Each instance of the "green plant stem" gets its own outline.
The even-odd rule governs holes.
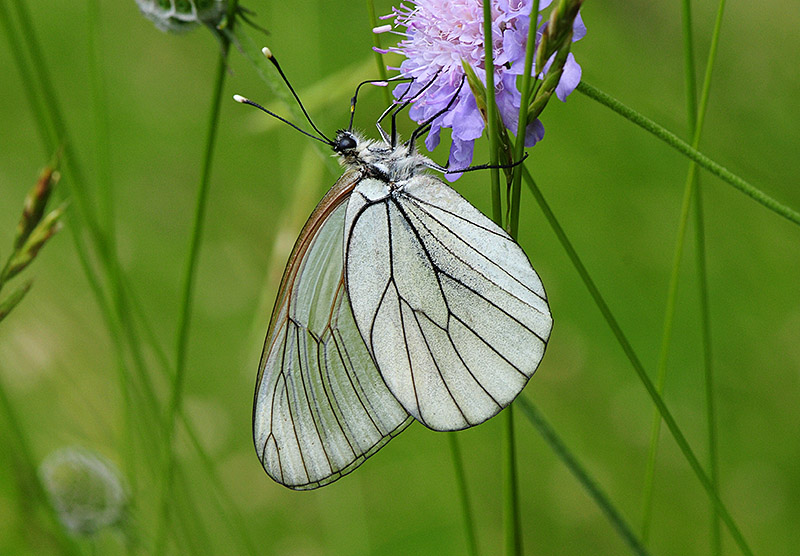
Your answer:
[[[224,36],[222,42],[222,51],[218,63],[214,89],[211,104],[202,171],[198,189],[191,235],[183,282],[181,304],[177,328],[176,351],[176,364],[165,424],[166,454],[165,452],[164,484],[162,488],[161,511],[156,545],[158,554],[163,554],[166,541],[166,533],[170,520],[175,462],[174,441],[177,415],[181,412],[185,379],[186,360],[195,281],[200,250],[203,238],[204,224],[213,158],[217,135],[220,109],[227,68],[227,57],[230,44]]]
[[[498,138],[496,134],[498,118],[495,96],[492,31],[491,0],[483,0],[483,16],[485,59],[484,63],[486,95],[486,126],[489,143],[489,150],[492,202],[492,216],[495,223],[502,227],[502,205],[498,165]],[[513,422],[512,411],[508,407],[505,422],[506,453],[504,466],[505,532],[505,554],[517,556],[522,553],[522,538],[520,524],[515,462],[515,448],[513,440]]]
[[[536,44],[536,35],[538,26],[539,0],[534,0],[530,15],[530,23],[526,46],[526,54],[523,68],[521,90],[521,101],[518,119],[517,135],[515,139],[514,150],[514,161],[522,160],[525,147],[525,140],[528,117],[528,109],[532,87],[532,73],[537,74],[533,67]],[[522,168],[518,166],[514,169],[509,210],[510,216],[507,230],[514,239],[518,236],[522,172]]]
[[[514,412],[512,403],[503,412],[505,422],[503,426],[504,432],[505,456],[504,475],[505,497],[505,532],[506,554],[521,555],[523,552],[521,523],[516,460],[516,447],[514,431]]]
[[[628,524],[609,498],[600,488],[597,483],[571,452],[542,414],[531,401],[524,396],[519,396],[515,403],[556,455],[576,478],[605,515],[620,536],[630,548],[634,554],[643,555],[649,554],[646,549],[634,533],[632,527]]]
[[[577,87],[578,91],[610,108],[627,119],[651,133],[707,170],[765,207],[796,224],[800,224],[800,213],[774,199],[697,150],[668,130],[621,103],[609,95],[581,80]]]
[[[485,58],[485,62],[486,112],[486,126],[489,143],[489,156],[492,202],[492,218],[498,225],[502,226],[502,210],[498,163],[498,140],[496,133],[498,117],[495,96],[495,92],[492,35],[492,27],[491,4],[490,0],[483,0],[483,15]]]
[[[528,186],[557,237],[605,320],[630,362],[643,385],[656,406],[680,450],[717,509],[728,530],[743,553],[747,555],[753,554],[742,534],[703,469],[677,423],[653,384],[635,352],[576,252],[532,177],[526,168],[524,174]]]
[[[389,78],[382,53],[374,49],[374,55],[377,68],[380,79],[385,81]],[[378,21],[374,4],[374,0],[366,0],[366,4],[370,23],[372,29],[378,27]],[[382,50],[380,36],[378,33],[371,32],[375,49]],[[384,99],[387,106],[392,103],[392,98],[388,87],[382,87]]]
[[[473,519],[468,492],[467,483],[465,476],[462,456],[456,431],[447,434],[452,456],[455,474],[466,535],[467,553],[470,556],[478,556],[478,551]]]

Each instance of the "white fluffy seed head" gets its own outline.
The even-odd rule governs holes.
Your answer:
[[[53,452],[40,464],[39,473],[44,487],[58,518],[66,529],[74,535],[91,536],[104,527],[112,526],[121,522],[124,517],[127,504],[127,494],[117,467],[111,462],[96,452],[77,447],[68,447]]]

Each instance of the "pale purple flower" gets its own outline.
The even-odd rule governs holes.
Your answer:
[[[385,19],[394,18],[394,29],[404,37],[396,46],[382,52],[397,52],[406,58],[398,69],[402,75],[415,78],[410,87],[406,82],[393,89],[395,98],[413,98],[422,88],[427,87],[413,102],[409,115],[416,122],[425,121],[447,106],[455,94],[464,77],[462,60],[471,66],[479,78],[485,83],[483,8],[481,0],[417,0],[401,4]],[[503,124],[516,135],[521,95],[517,87],[517,78],[523,71],[532,0],[491,0],[493,18],[492,27],[496,101]],[[472,160],[474,141],[483,134],[484,122],[468,84],[464,83],[451,109],[435,119],[425,141],[428,150],[433,150],[439,143],[441,127],[451,128],[452,144],[447,167],[455,170],[467,168]],[[574,90],[580,80],[581,68],[570,53],[555,95],[562,101]],[[544,136],[544,127],[537,119],[525,130],[525,145],[532,146]],[[573,41],[585,36],[586,29],[579,15],[575,22]],[[540,0],[540,9],[546,9],[553,0]],[[452,181],[461,174],[454,173],[447,176]],[[375,30],[385,32],[387,26]]]

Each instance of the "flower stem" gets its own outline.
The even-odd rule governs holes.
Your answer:
[[[532,78],[534,57],[536,46],[536,37],[538,24],[539,0],[534,0],[530,15],[529,29],[526,46],[526,53],[522,78],[520,108],[518,118],[517,134],[514,146],[514,161],[522,161],[525,145],[525,138],[528,119],[528,111],[532,86],[531,82]],[[509,212],[510,216],[507,230],[514,239],[518,236],[522,171],[522,167],[514,168]]]
[[[492,218],[498,225],[502,226],[502,210],[498,163],[498,154],[499,142],[496,134],[498,116],[495,95],[492,29],[491,0],[483,0],[483,15],[485,60],[484,60],[486,96],[486,126],[489,143],[489,157],[492,199]]]
[[[668,130],[623,104],[616,99],[585,82],[581,81],[576,88],[578,91],[610,108],[627,119],[651,133],[710,172],[772,211],[796,224],[800,224],[800,213],[772,198],[743,179],[697,150]]]
[[[679,448],[719,513],[734,540],[744,554],[752,556],[752,552],[732,517],[699,462],[677,423],[650,379],[641,362],[578,255],[526,167],[524,174],[527,183],[541,209],[600,311],[638,376],[657,408]]]
[[[454,466],[454,470],[457,484],[466,534],[467,552],[469,556],[478,556],[478,551],[473,519],[468,492],[459,442],[456,431],[447,434]]]
[[[519,503],[516,457],[516,447],[514,433],[514,423],[513,418],[514,412],[512,403],[504,411],[504,431],[506,451],[504,470],[505,500],[505,542],[506,554],[517,556],[523,554],[521,523]]]
[[[489,143],[489,163],[491,167],[492,219],[502,227],[502,207],[499,171],[497,167],[499,142],[497,135],[497,125],[498,117],[495,96],[491,4],[491,0],[483,0],[483,24],[484,28],[486,107],[486,126]],[[505,504],[505,546],[507,555],[519,556],[522,552],[522,537],[520,527],[519,510],[517,490],[515,454],[515,447],[513,439],[513,415],[510,406],[506,411],[505,426],[506,452],[504,492]]]

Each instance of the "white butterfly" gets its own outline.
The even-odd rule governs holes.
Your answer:
[[[253,417],[254,444],[264,468],[275,481],[294,489],[312,489],[330,483],[353,470],[416,419],[433,430],[452,431],[480,424],[511,403],[531,377],[542,359],[553,323],[542,284],[524,252],[508,234],[428,170],[439,166],[415,151],[412,142],[394,146],[386,133],[382,142],[366,140],[347,129],[328,142],[348,169],[314,209],[298,239],[286,267],[268,331],[257,377]]]

